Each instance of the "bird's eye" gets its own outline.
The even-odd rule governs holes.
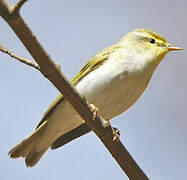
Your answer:
[[[151,38],[150,37],[149,41],[152,45],[153,44],[155,43],[155,39]]]

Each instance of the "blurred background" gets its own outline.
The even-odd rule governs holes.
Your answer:
[[[112,126],[116,127],[120,130],[121,136],[121,140],[139,165],[151,180],[171,180],[186,179],[187,163],[187,146],[186,142],[187,136],[187,81],[187,73],[186,69],[187,65],[187,26],[186,22],[187,12],[187,1],[183,0],[179,1],[159,0],[155,1],[145,0],[136,1],[114,0],[96,0],[92,1],[82,0],[77,1],[73,0],[50,1],[42,0],[39,1],[29,0],[20,11],[25,21],[32,30],[45,49],[53,59],[61,65],[62,72],[70,79],[77,73],[84,62],[99,50],[116,42],[126,33],[136,28],[149,28],[161,34],[172,44],[184,48],[184,50],[179,52],[172,52],[167,55],[161,63],[154,74],[149,86],[137,103],[126,112],[112,120]],[[0,53],[0,97],[1,101],[0,108],[0,139],[1,143],[0,154],[0,179],[24,179],[31,180],[50,179],[87,180],[104,179],[111,180],[116,179],[121,180],[128,179],[126,176],[94,133],[90,133],[54,151],[49,150],[35,167],[31,169],[26,168],[23,159],[12,160],[8,158],[8,151],[17,143],[32,132],[50,103],[57,97],[59,93],[48,80],[43,77],[39,72],[32,68],[18,62],[4,54]],[[31,57],[13,32],[2,18],[0,18],[0,43],[18,55],[31,59]],[[9,3],[15,4],[16,0],[8,0]]]

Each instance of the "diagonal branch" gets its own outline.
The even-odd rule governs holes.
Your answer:
[[[148,178],[140,168],[120,141],[113,141],[114,136],[113,134],[113,130],[109,123],[103,120],[98,114],[93,122],[93,116],[92,111],[89,105],[78,93],[71,85],[67,80],[62,74],[50,57],[45,51],[41,45],[18,13],[13,18],[11,15],[11,9],[7,3],[3,0],[0,0],[0,14],[10,26],[16,34],[33,57],[40,67],[40,72],[51,81],[51,82],[64,96],[79,114],[85,121],[88,125],[97,135],[101,140],[124,171],[130,179],[135,180],[147,180]]]

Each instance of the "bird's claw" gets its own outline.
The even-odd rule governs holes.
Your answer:
[[[90,104],[90,107],[93,115],[92,120],[94,120],[95,119],[97,115],[99,110],[98,111],[98,107],[97,109],[93,104]]]
[[[113,130],[113,141],[119,142],[120,133],[118,129],[116,128],[112,128]]]

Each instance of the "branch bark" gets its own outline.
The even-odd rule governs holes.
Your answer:
[[[91,107],[85,99],[81,97],[78,93],[67,80],[57,67],[50,57],[45,51],[42,46],[38,41],[35,36],[31,31],[22,18],[19,13],[19,10],[25,1],[26,0],[22,0],[17,8],[15,7],[10,7],[4,0],[0,0],[0,15],[10,26],[22,42],[32,56],[38,64],[40,68],[40,72],[59,90],[74,108],[77,112],[85,121],[92,130],[94,131],[104,144],[123,170],[131,180],[146,180],[149,178],[145,174],[140,168],[134,160],[127,150],[123,145],[120,140],[116,141],[113,140],[114,136],[113,129],[108,122],[101,118],[98,114],[93,121],[93,115]]]

